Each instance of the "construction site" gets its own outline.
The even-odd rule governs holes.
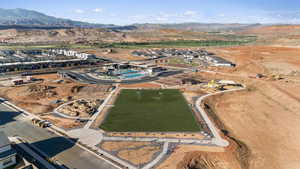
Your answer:
[[[252,33],[257,37],[257,42],[252,44],[222,47],[212,46],[205,48],[194,47],[184,48],[152,48],[148,47],[144,49],[126,48],[112,48],[80,49],[78,53],[88,53],[108,59],[113,62],[87,68],[73,69],[68,72],[63,71],[38,75],[8,75],[0,78],[0,97],[36,116],[29,122],[41,128],[56,127],[69,137],[78,139],[81,144],[89,148],[100,156],[110,160],[119,167],[137,169],[141,168],[176,169],[260,169],[264,168],[281,169],[298,169],[300,152],[298,150],[300,137],[298,133],[300,120],[298,116],[300,99],[297,94],[300,90],[300,61],[299,57],[300,49],[297,40],[298,35],[285,35],[286,31],[297,34],[299,26],[292,27],[284,26],[266,26],[241,31],[236,34]],[[119,83],[122,78],[131,78],[135,80],[142,75],[150,76],[155,67],[160,70],[155,78],[145,81],[134,81],[130,83]],[[165,70],[177,70],[176,74],[165,75]],[[268,31],[274,31],[282,36],[275,36]],[[115,82],[102,82],[106,78]]]
[[[51,112],[62,105],[63,105],[60,110],[64,114],[75,117],[79,116],[82,117],[90,117],[94,113],[101,103],[101,99],[105,99],[108,93],[111,89],[111,85],[91,85],[81,84],[68,79],[63,79],[57,74],[49,74],[45,75],[37,75],[31,77],[42,80],[38,83],[34,84],[27,84],[15,86],[0,87],[1,93],[1,97],[9,99],[16,105],[41,117],[46,120],[48,120],[59,126],[62,126],[66,128],[71,128],[77,125],[80,125],[80,122],[75,120],[77,118],[69,119]]]

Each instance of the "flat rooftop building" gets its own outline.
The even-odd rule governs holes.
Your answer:
[[[2,130],[0,133],[0,169],[4,169],[8,167],[16,164],[16,151],[12,149],[11,144],[8,138]]]

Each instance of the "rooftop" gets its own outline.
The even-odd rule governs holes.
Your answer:
[[[8,138],[4,132],[2,131],[0,131],[0,147],[6,146],[6,145],[10,144],[10,142]]]

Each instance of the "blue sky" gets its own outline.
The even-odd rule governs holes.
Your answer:
[[[191,22],[214,23],[281,23],[300,24],[300,0],[0,0],[0,8],[22,8],[34,10],[53,16],[58,17],[90,22],[96,23],[115,24],[125,25],[135,23],[174,23]]]

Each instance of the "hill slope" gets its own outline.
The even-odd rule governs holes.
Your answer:
[[[46,15],[42,13],[36,11],[23,9],[17,8],[19,9],[1,9],[0,7],[0,25],[28,25],[33,26],[31,25],[38,26],[53,26],[74,27],[112,27],[115,25],[94,24],[84,22],[69,20],[71,19],[64,19]]]

